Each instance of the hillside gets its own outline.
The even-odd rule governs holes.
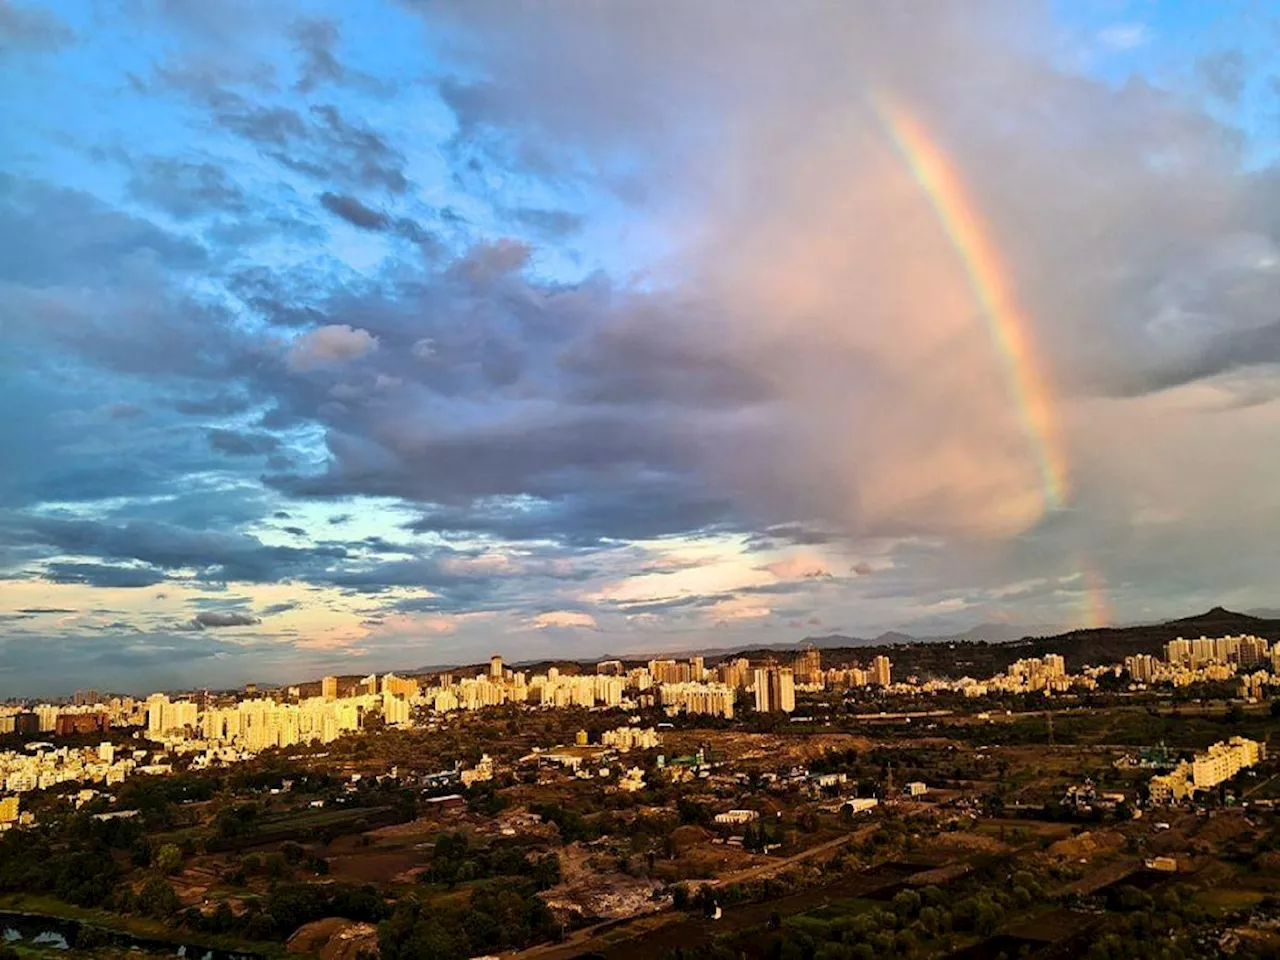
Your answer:
[[[896,676],[905,676],[911,673],[955,677],[964,675],[983,676],[1002,670],[1018,659],[1056,653],[1063,655],[1071,671],[1088,664],[1121,662],[1127,656],[1144,653],[1160,654],[1168,641],[1181,637],[1220,636],[1238,634],[1253,634],[1274,641],[1280,639],[1280,619],[1265,619],[1216,607],[1203,614],[1160,623],[1073,631],[1049,636],[1024,638],[1007,642],[951,641],[838,646],[829,645],[833,638],[822,638],[828,645],[823,648],[824,662],[831,663],[852,660],[865,661],[882,652],[894,660]]]

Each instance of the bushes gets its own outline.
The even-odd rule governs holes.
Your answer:
[[[158,919],[163,919],[175,913],[182,905],[171,884],[157,876],[148,881],[137,894],[136,908],[143,915]]]
[[[552,853],[530,860],[522,848],[508,844],[494,844],[488,847],[473,847],[467,835],[461,832],[444,833],[437,838],[430,865],[421,876],[424,881],[452,886],[462,883],[494,877],[511,876],[530,876],[537,890],[543,890],[560,883],[561,871],[559,857]]]
[[[119,871],[108,847],[93,842],[58,851],[52,847],[46,834],[38,830],[13,830],[0,835],[0,891],[28,893],[48,893],[77,906],[94,907],[103,905],[115,892],[119,879]]]
[[[559,927],[545,904],[537,898],[532,881],[500,880],[474,891],[465,907],[425,910],[417,900],[409,897],[399,903],[390,917],[379,926],[379,946],[383,960],[457,960],[517,948],[556,937]]]

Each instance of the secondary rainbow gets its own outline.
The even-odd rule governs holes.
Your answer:
[[[1057,510],[1066,504],[1068,473],[1054,424],[1050,392],[1034,356],[1027,325],[997,251],[950,161],[926,131],[908,112],[883,97],[871,97],[871,106],[895,147],[930,202],[965,271],[971,289],[1002,364],[1007,388],[1036,460],[1046,510]]]

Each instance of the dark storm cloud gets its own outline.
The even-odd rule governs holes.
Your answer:
[[[85,584],[98,587],[123,588],[140,588],[153,586],[165,580],[167,575],[161,570],[90,563],[54,562],[46,565],[43,572],[45,578],[54,583],[66,583]]]
[[[186,220],[219,212],[242,213],[248,209],[244,192],[229,176],[224,168],[214,163],[191,161],[170,157],[153,157],[137,164],[127,187],[133,197],[180,220]]]
[[[111,278],[111,268],[154,261],[176,270],[193,269],[205,263],[208,255],[200,245],[167,232],[146,221],[118,212],[88,193],[20,177],[0,173],[0,237],[22,238],[22,243],[8,242],[0,244],[0,278],[37,286],[65,283],[86,284]]]
[[[18,613],[32,615],[69,614],[76,614],[78,610],[66,608],[36,607],[34,608],[24,608],[17,611]]]
[[[320,195],[320,203],[333,215],[360,229],[375,231],[383,230],[389,225],[390,219],[385,213],[370,208],[354,197],[326,192]]]
[[[40,545],[66,554],[94,555],[113,560],[136,560],[164,570],[196,570],[201,579],[223,582],[230,581],[270,582],[310,575],[319,577],[324,569],[347,556],[346,548],[336,545],[306,547],[268,546],[249,534],[185,528],[162,522],[140,521],[117,525],[90,521],[15,516],[0,521],[0,541]],[[53,564],[55,575],[110,576],[119,569],[78,564]],[[153,583],[163,578],[157,573]]]
[[[160,632],[140,632],[123,622],[114,629],[52,634],[33,626],[23,633],[0,637],[0,677],[22,677],[24,692],[29,695],[65,694],[81,684],[87,675],[101,688],[128,693],[145,693],[158,686],[178,689],[191,687],[193,666],[200,663],[200,677],[212,685],[242,682],[239,676],[255,658],[255,652],[239,644],[205,633],[195,643],[193,636]]]
[[[1280,363],[1280,320],[1262,326],[1243,330],[1228,330],[1208,337],[1195,350],[1138,371],[1129,371],[1122,380],[1102,384],[1115,395],[1134,397],[1196,382],[1251,367]]]
[[[769,550],[788,545],[823,545],[835,542],[841,539],[840,535],[834,532],[818,528],[810,527],[800,524],[781,524],[772,526],[750,536],[747,542],[747,549],[753,551]]]
[[[231,456],[248,456],[263,455],[276,451],[280,445],[279,439],[269,434],[239,432],[225,429],[215,428],[208,431],[209,443],[213,449]]]
[[[673,535],[734,529],[732,503],[726,499],[678,485],[640,481],[610,489],[591,490],[586,483],[581,491],[536,504],[532,510],[528,503],[479,502],[463,507],[441,507],[425,513],[408,526],[413,532],[460,536],[484,535],[514,541],[557,541],[576,546],[593,546],[609,540],[647,539]]]

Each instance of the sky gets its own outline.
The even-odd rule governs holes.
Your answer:
[[[1269,3],[1027,0],[653,3],[169,0],[0,3],[0,697],[284,682],[435,664],[790,643],[827,633],[940,635],[981,625],[1054,630],[1275,605],[1280,536],[1280,18]]]

